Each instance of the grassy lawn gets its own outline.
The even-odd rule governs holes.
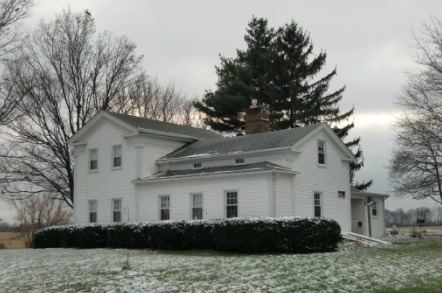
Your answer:
[[[0,250],[0,287],[2,292],[411,292],[442,292],[442,240],[423,240],[416,243],[373,248],[361,248],[333,253],[311,254],[269,254],[251,255],[231,254],[202,251],[164,252],[145,250],[109,250],[105,249],[89,250],[64,249],[24,250]]]

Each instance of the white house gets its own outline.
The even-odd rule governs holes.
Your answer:
[[[74,146],[75,160],[74,220],[77,224],[193,219],[203,219],[252,216],[257,217],[302,216],[308,217],[321,216],[335,219],[341,226],[343,232],[351,231],[368,235],[371,229],[373,236],[382,236],[384,232],[384,196],[351,191],[349,163],[355,159],[351,152],[326,123],[272,132],[268,131],[268,114],[259,106],[253,106],[246,113],[246,135],[227,138],[211,131],[131,116],[101,111],[68,141]],[[375,199],[375,208],[363,205],[368,195]],[[369,230],[367,223],[370,217],[372,225]]]

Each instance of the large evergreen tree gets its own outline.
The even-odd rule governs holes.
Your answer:
[[[313,50],[313,44],[308,33],[301,28],[293,21],[276,30],[269,27],[266,19],[253,17],[247,29],[245,40],[248,47],[244,50],[237,50],[236,58],[229,58],[221,57],[221,65],[215,68],[218,76],[217,87],[216,91],[207,91],[203,99],[195,103],[195,107],[206,115],[205,123],[216,131],[242,134],[245,127],[244,112],[250,105],[252,99],[257,99],[259,103],[269,104],[271,129],[276,130],[303,126],[323,122],[327,122],[341,139],[346,139],[349,131],[354,125],[352,120],[354,109],[341,113],[339,106],[345,87],[329,92],[329,83],[336,74],[336,69],[322,77],[318,77],[326,62],[327,53],[321,52],[315,56]],[[353,181],[355,172],[363,166],[362,151],[359,144],[361,138],[356,138],[346,143],[349,148],[353,150],[357,159],[352,164],[351,177]],[[365,189],[371,185],[371,181],[353,185],[359,189]]]

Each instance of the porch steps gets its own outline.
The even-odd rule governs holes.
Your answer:
[[[343,238],[350,241],[355,241],[370,245],[377,244],[389,245],[392,243],[385,241],[381,240],[363,235],[351,232],[347,232],[342,234]]]

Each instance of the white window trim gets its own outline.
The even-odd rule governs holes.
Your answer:
[[[316,217],[315,212],[315,206],[316,208],[315,199],[315,195],[318,194],[320,195],[320,217],[324,217],[324,213],[323,198],[323,193],[319,191],[314,191],[313,194],[313,217]]]
[[[89,148],[88,159],[88,171],[92,173],[93,172],[98,172],[99,168],[99,155],[98,148],[91,148],[90,150]],[[93,151],[96,151],[97,160],[96,158],[97,163],[97,167],[95,169],[91,169],[92,153]]]
[[[202,215],[201,219],[204,219],[204,197],[202,192],[194,192],[190,194],[190,219],[193,220],[194,220],[193,215],[193,207],[194,209],[193,202],[193,196],[196,195],[201,195],[201,206],[202,212],[201,217]]]
[[[169,219],[166,220],[171,220],[171,196],[166,194],[163,195],[159,195],[158,198],[158,220],[162,221],[166,221],[161,219],[161,208],[162,210],[161,203],[161,199],[167,197],[169,198],[168,203],[169,215]]]
[[[375,200],[373,200],[373,204],[374,203],[371,207],[371,215],[373,218],[377,218],[379,217],[379,213],[378,202]],[[376,212],[376,215],[373,215],[373,211],[374,209],[372,208],[375,208]]]
[[[88,200],[88,222],[91,223],[97,223],[98,221],[98,200],[94,199],[95,200]],[[95,202],[95,207],[96,211],[95,209],[96,220],[95,222],[91,222],[91,214],[92,212],[91,207],[91,203],[94,202]]]
[[[192,167],[193,165],[192,169],[201,169],[202,167],[202,163],[200,162],[198,163],[193,163],[193,164]]]
[[[121,198],[112,198],[111,201],[111,222],[114,223],[121,223],[123,219],[123,212],[122,203],[123,203]],[[114,221],[114,212],[116,212],[119,211],[120,213],[120,221]],[[115,210],[115,202],[113,202],[117,200],[121,201],[120,202],[120,210]]]
[[[234,161],[234,163],[239,165],[244,164],[245,164],[245,159],[243,158],[236,158]],[[238,162],[238,161],[242,161],[243,162]]]
[[[121,144],[117,144],[119,145],[113,145],[111,151],[111,162],[112,170],[115,170],[122,169],[123,163],[123,148]],[[120,147],[121,151],[121,157],[120,155],[121,161],[121,165],[119,166],[114,166],[115,152],[115,147]]]
[[[318,139],[317,143],[316,156],[316,162],[318,166],[322,167],[326,167],[327,165],[327,149],[326,145],[327,145],[326,141],[322,139]],[[323,149],[324,159],[324,163],[319,163],[319,145],[322,141],[323,145]]]
[[[239,191],[237,190],[225,190],[224,193],[224,217],[227,218],[227,193],[230,193],[235,192],[236,194],[237,201],[236,206],[237,208],[236,213],[236,217],[231,217],[234,218],[238,218],[239,216]]]

